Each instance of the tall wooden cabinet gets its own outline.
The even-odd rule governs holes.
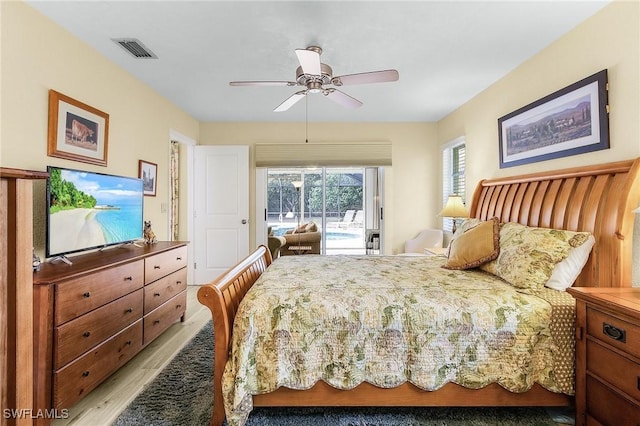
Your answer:
[[[187,248],[185,242],[160,242],[142,247],[124,246],[73,257],[71,266],[64,263],[46,264],[34,276],[35,358],[35,390],[36,406],[40,409],[61,409],[70,407],[128,361],[178,319],[183,320],[186,308]]]
[[[47,179],[48,173],[5,168],[0,168],[0,411],[0,425],[29,425],[33,423],[28,410],[33,408],[33,350],[32,259],[33,231],[32,180],[37,179]],[[18,410],[7,416],[5,410]]]
[[[33,280],[33,194],[32,183],[34,179],[47,179],[48,173],[0,167],[0,410],[0,425],[29,425],[33,423],[29,412],[33,407],[33,306],[32,302]],[[9,415],[3,410],[15,410]]]

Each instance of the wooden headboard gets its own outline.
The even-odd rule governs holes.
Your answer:
[[[485,220],[496,216],[503,222],[516,222],[530,226],[593,232],[596,242],[588,262],[574,285],[586,287],[631,287],[633,226],[635,218],[633,211],[640,203],[639,159],[625,161],[503,178],[483,180],[476,187],[470,207],[470,216]]]

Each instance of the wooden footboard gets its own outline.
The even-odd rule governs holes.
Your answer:
[[[272,262],[271,253],[263,244],[251,254],[226,273],[207,285],[203,285],[198,291],[198,301],[210,309],[213,321],[215,345],[214,356],[214,369],[213,412],[211,420],[211,426],[221,426],[225,417],[222,389],[222,377],[229,355],[234,318],[241,300],[263,272]]]

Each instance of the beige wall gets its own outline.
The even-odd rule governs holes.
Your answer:
[[[434,124],[426,123],[309,123],[309,143],[391,141],[393,166],[385,168],[384,204],[385,208],[385,234],[384,247],[387,254],[396,253],[402,250],[405,240],[412,237],[422,228],[439,226],[437,215],[440,208],[438,180],[433,178],[439,174],[440,152],[436,142],[436,129]],[[208,145],[248,145],[250,149],[250,165],[254,164],[253,156],[254,152],[253,148],[256,143],[303,143],[305,138],[305,123],[202,123],[200,130],[200,143]],[[255,167],[251,167],[250,176],[250,213],[253,217],[255,210]],[[252,224],[250,245],[255,245],[255,229]]]
[[[53,165],[137,177],[139,158],[158,164],[158,185],[156,197],[145,197],[145,218],[152,221],[156,233],[161,240],[167,237],[167,212],[161,212],[161,203],[168,203],[168,165],[170,128],[194,139],[198,139],[199,123],[154,91],[25,3],[1,1],[0,5],[2,74],[0,78],[1,95],[0,166],[44,171],[47,165]],[[48,89],[55,90],[109,114],[108,167],[102,167],[47,156]],[[41,254],[44,249],[44,184],[36,188],[35,237],[36,249]]]
[[[471,196],[477,182],[481,179],[622,160],[640,156],[640,18],[639,13],[640,1],[615,1],[521,65],[512,72],[438,123],[438,139],[440,144],[465,134],[467,142],[467,200]],[[499,160],[497,119],[521,107],[595,73],[608,68],[610,116],[610,149],[515,167],[499,169]]]

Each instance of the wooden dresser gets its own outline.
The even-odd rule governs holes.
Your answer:
[[[593,425],[640,426],[640,288],[593,288],[575,287],[567,290],[577,299],[576,346],[576,425]]]
[[[71,266],[64,263],[43,264],[41,270],[34,274],[35,367],[34,365],[36,406],[40,409],[63,409],[73,405],[129,360],[178,319],[183,320],[186,308],[187,248],[185,242],[160,242],[153,245],[138,247],[130,245],[73,257]]]

